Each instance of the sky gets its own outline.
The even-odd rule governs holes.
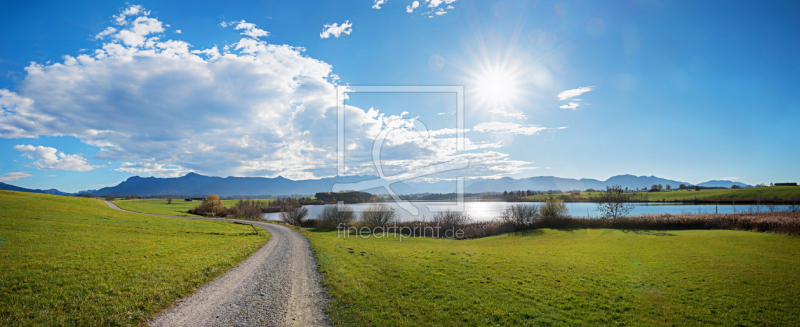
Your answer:
[[[115,185],[131,176],[177,177],[192,172],[215,176],[282,176],[296,180],[337,176],[337,108],[344,110],[345,175],[376,175],[372,146],[382,130],[392,125],[380,153],[383,170],[398,176],[455,159],[468,159],[468,168],[425,176],[422,180],[546,176],[605,179],[618,174],[651,175],[692,183],[724,179],[750,184],[800,181],[800,140],[796,132],[800,117],[796,96],[800,81],[799,3],[795,1],[565,1],[369,0],[361,1],[204,1],[2,2],[0,18],[4,23],[0,53],[0,181],[16,186],[73,192]],[[462,100],[452,93],[341,93],[373,85],[390,86],[458,86],[464,89]],[[463,119],[463,133],[457,133],[457,119]],[[458,100],[464,104],[463,118],[457,109]]]

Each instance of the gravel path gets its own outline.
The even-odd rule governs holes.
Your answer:
[[[189,297],[178,300],[168,309],[148,323],[152,326],[331,326],[330,320],[323,312],[328,300],[327,292],[321,285],[321,278],[311,252],[309,243],[303,236],[287,227],[270,223],[239,220],[193,217],[163,216],[178,218],[217,220],[248,223],[266,230],[272,235],[269,242],[233,269],[202,287]],[[105,201],[108,206],[114,209],[129,212],[120,208],[111,202]],[[162,215],[146,214],[156,216]]]

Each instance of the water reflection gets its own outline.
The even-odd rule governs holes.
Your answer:
[[[767,211],[767,207],[763,205],[759,208],[754,205],[696,205],[661,203],[635,203],[631,214],[655,214],[712,213],[718,212],[723,213]],[[520,203],[498,202],[465,202],[464,206],[466,211],[472,219],[479,221],[490,220],[499,216],[506,207]],[[428,206],[440,206],[444,204],[455,205],[451,202],[411,202],[419,211],[418,215],[413,215],[392,202],[386,204],[396,210],[401,221],[420,220],[431,220],[435,213]],[[596,203],[566,203],[569,213],[574,216],[589,217],[599,217]],[[326,205],[308,205],[309,213],[308,218],[315,218]],[[372,204],[355,204],[350,206],[357,211],[362,210]],[[263,214],[266,219],[273,220],[279,220],[278,213]],[[790,210],[790,206],[778,205],[775,210]],[[526,203],[538,205],[542,203]]]

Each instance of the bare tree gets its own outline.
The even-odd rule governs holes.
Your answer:
[[[386,205],[371,205],[363,211],[360,216],[361,221],[366,225],[372,228],[386,225],[396,220],[397,214],[394,209]]]
[[[536,220],[540,218],[539,211],[539,207],[535,205],[521,204],[517,204],[505,208],[500,217],[502,221],[518,225],[527,226],[532,225]]]
[[[346,225],[355,219],[355,215],[351,207],[346,205],[341,207],[341,208],[337,205],[328,205],[330,206],[325,206],[323,210],[317,215],[317,219],[320,223],[320,227],[333,228],[338,226],[342,224]]]
[[[611,186],[608,186],[607,189],[598,200],[597,210],[601,212],[603,217],[607,219],[614,219],[622,217],[628,214],[633,209],[633,205],[629,204],[629,195],[625,194],[623,189],[618,185]]]
[[[280,217],[281,221],[287,224],[298,226],[300,226],[305,218],[308,214],[308,209],[305,207],[295,207],[287,210],[280,213]]]
[[[471,223],[471,218],[467,214],[461,211],[452,210],[446,209],[448,210],[436,212],[433,218],[433,222],[438,224],[446,228],[454,227],[458,227]]]

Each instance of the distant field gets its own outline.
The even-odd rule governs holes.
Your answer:
[[[189,293],[196,287],[222,274],[265,244],[270,237],[262,230],[255,236],[250,226],[231,223],[137,215],[110,209],[101,200],[40,194],[0,191],[0,259],[0,326],[101,325],[139,325],[180,297]]]
[[[196,207],[202,203],[202,201],[193,201],[187,202],[182,199],[173,199],[172,204],[167,204],[167,199],[133,199],[131,200],[117,200],[111,201],[121,208],[126,210],[138,212],[165,215],[188,216],[197,216],[188,213],[188,210]],[[240,200],[222,200],[223,204],[227,207],[233,206]],[[269,202],[272,199],[261,199],[257,201]]]
[[[756,192],[760,192],[758,196],[765,199],[770,199],[776,197],[783,199],[800,198],[800,187],[784,186],[775,186],[771,187],[740,189],[715,189],[695,191],[693,190],[679,190],[655,192],[638,192],[632,194],[638,198],[643,198],[649,201],[679,201],[683,200],[690,201],[696,199],[728,199],[735,196],[738,199],[751,199],[756,197]],[[581,192],[580,196],[583,198],[590,198],[600,196],[600,192]],[[527,199],[543,200],[553,195],[538,195],[525,197]],[[557,196],[570,194],[558,194]]]
[[[461,241],[441,239],[381,239],[337,238],[337,231],[303,231],[311,243],[333,300],[330,311],[335,324],[350,326],[466,326],[489,325],[522,326],[688,325],[752,326],[756,325],[795,326],[800,318],[800,238],[753,232],[720,230],[684,231],[634,231],[593,229],[589,230],[541,230]]]

